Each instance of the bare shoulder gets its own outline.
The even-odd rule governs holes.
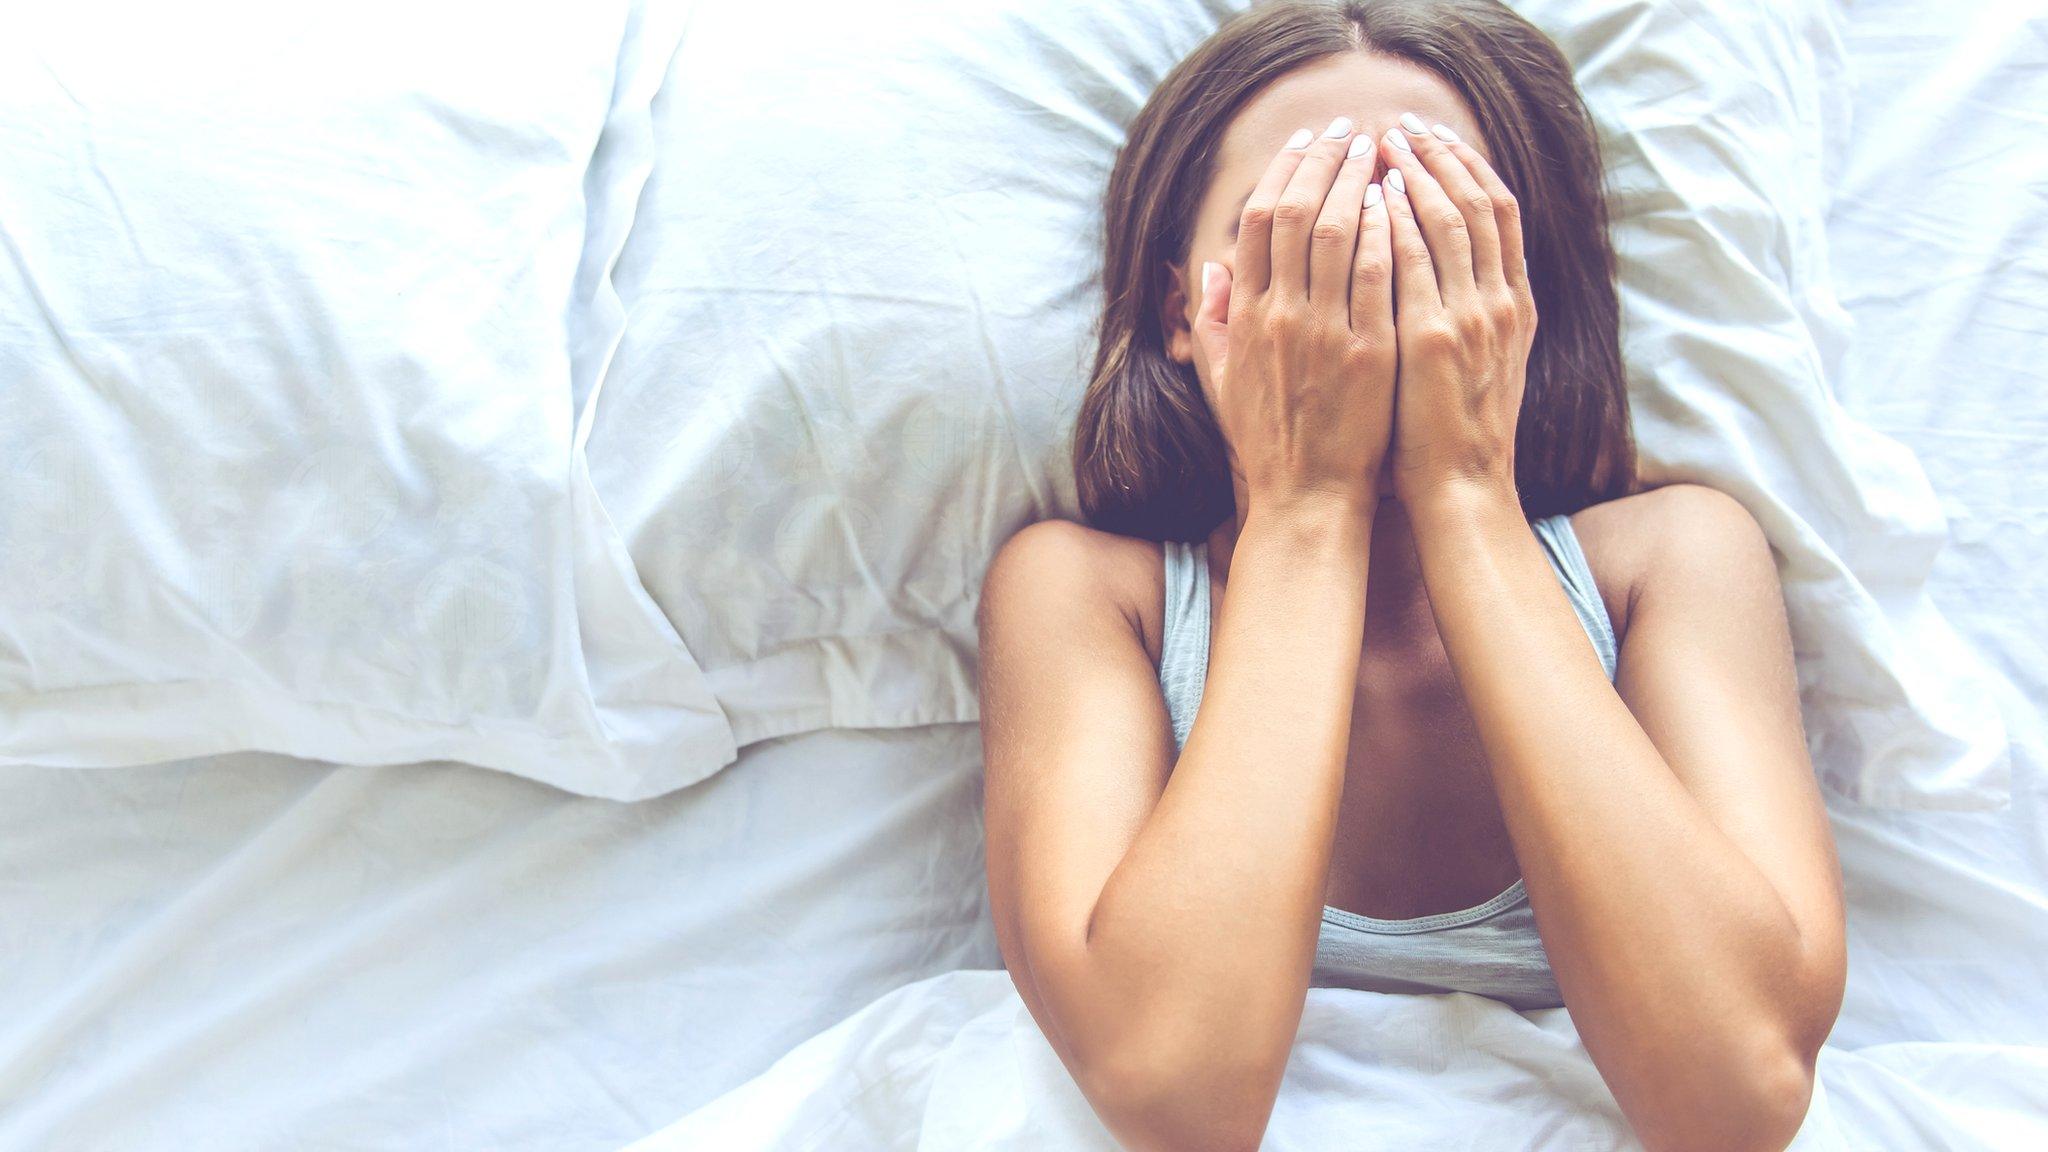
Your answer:
[[[978,613],[979,653],[978,681],[985,755],[984,774],[991,835],[1009,826],[1003,815],[1037,811],[1047,798],[1073,787],[1099,810],[1129,811],[1141,795],[1155,801],[1172,761],[1170,722],[1157,677],[1163,577],[1160,546],[1063,521],[1045,521],[1025,527],[999,549],[986,575]],[[1104,788],[1122,797],[1115,805],[1106,802]]]
[[[1157,659],[1163,592],[1162,552],[1159,543],[1109,533],[1066,520],[1044,520],[1022,528],[999,549],[985,577],[977,619],[985,641],[997,629],[1018,624],[1029,628],[1068,629],[1097,627],[1120,616],[1143,641],[1150,656]]]
[[[1740,502],[1723,492],[1697,484],[1680,482],[1588,507],[1570,518],[1618,633],[1625,632],[1626,622],[1648,594],[1662,593],[1693,597],[1780,595],[1770,544],[1757,522]]]

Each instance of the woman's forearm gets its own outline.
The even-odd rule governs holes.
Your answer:
[[[1121,1049],[1172,1067],[1174,1078],[1214,1075],[1215,1084],[1183,1083],[1179,1104],[1235,1106],[1252,1078],[1268,1109],[1297,1026],[1312,965],[1344,771],[1363,630],[1370,521],[1354,508],[1300,507],[1250,510],[1231,559],[1201,708],[1161,799],[1101,893],[1088,926],[1086,954],[1099,976],[1119,986]]]
[[[1681,784],[1604,673],[1511,493],[1469,486],[1410,510],[1426,584],[1444,643],[1481,735],[1508,828],[1554,971],[1590,1052],[1650,1147],[1751,1147],[1758,1116],[1781,1125],[1787,1110],[1803,1111],[1800,1089],[1803,1038],[1801,932],[1777,891]]]

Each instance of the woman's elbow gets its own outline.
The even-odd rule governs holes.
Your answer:
[[[1650,1152],[1781,1152],[1792,1143],[1805,1121],[1811,1103],[1816,1076],[1813,1060],[1789,1051],[1781,1057],[1757,1060],[1728,1078],[1712,1098],[1696,1101],[1691,1123],[1669,1125],[1658,1139],[1643,1141]]]
[[[1804,1124],[1812,1101],[1816,1078],[1815,1062],[1812,1058],[1789,1054],[1769,1067],[1759,1069],[1754,1077],[1750,1092],[1759,1129],[1756,1147],[1760,1152],[1781,1152],[1791,1144]]]
[[[1164,1046],[1131,1044],[1098,1056],[1075,1071],[1076,1081],[1101,1120],[1130,1152],[1254,1152],[1260,1146],[1277,1092],[1277,1074],[1252,1062],[1227,1060],[1213,1051],[1178,1053]]]

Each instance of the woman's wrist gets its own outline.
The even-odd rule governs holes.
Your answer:
[[[1242,537],[1253,535],[1271,538],[1284,547],[1306,556],[1327,554],[1347,561],[1364,557],[1378,503],[1377,493],[1369,489],[1357,492],[1301,491],[1249,500]]]
[[[1522,519],[1518,494],[1511,477],[1493,474],[1449,475],[1416,485],[1412,491],[1402,493],[1403,506],[1418,535],[1426,531],[1436,533],[1461,531],[1484,527],[1509,514],[1518,521]]]

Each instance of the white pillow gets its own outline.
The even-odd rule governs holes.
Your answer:
[[[482,0],[385,0],[343,7],[206,1],[158,8],[103,1],[17,11],[0,52],[0,410],[0,762],[109,767],[248,748],[358,764],[457,758],[604,797],[641,797],[697,780],[733,756],[732,736],[684,646],[645,595],[590,489],[573,400],[600,372],[623,320],[604,283],[652,157],[649,106],[681,31],[682,13],[619,0],[507,14]]]
[[[974,608],[987,562],[1004,540],[1028,521],[1075,514],[1067,437],[1092,350],[1100,198],[1123,129],[1160,75],[1213,29],[1226,4],[1011,0],[968,5],[932,0],[877,4],[705,5],[697,13],[655,105],[658,160],[616,277],[632,318],[598,404],[590,451],[593,478],[648,587],[697,655],[741,743],[826,726],[900,726],[976,719]]]
[[[1074,0],[892,0],[871,5],[707,6],[697,14],[655,109],[660,158],[617,276],[632,319],[595,414],[592,473],[649,589],[695,651],[741,743],[824,725],[883,726],[975,719],[973,611],[986,562],[1008,534],[1036,518],[1077,516],[1068,460],[1070,425],[1089,366],[1098,300],[1099,201],[1125,125],[1166,71],[1240,4],[1192,0],[1110,5]],[[1520,6],[1575,58],[1613,158],[1627,340],[1646,472],[1654,479],[1701,478],[1745,500],[1781,550],[1817,764],[1838,791],[1902,806],[1997,803],[2004,789],[1997,715],[1968,691],[1970,671],[1919,589],[1939,515],[1911,457],[1841,415],[1823,377],[1844,330],[1824,274],[1821,123],[1847,114],[1819,85],[1841,65],[1820,1],[1695,7],[1641,0],[1533,0]]]
[[[1550,34],[1570,59],[1598,124],[1609,172],[1633,416],[1646,482],[1699,481],[1739,498],[1765,529],[1779,557],[1812,756],[1823,781],[1842,795],[1880,807],[1990,809],[2009,799],[2009,745],[1989,679],[1932,603],[1925,584],[1947,531],[1938,502],[1912,452],[1846,415],[1832,393],[1851,324],[1835,297],[1826,254],[1829,179],[1848,134],[1847,60],[1826,0],[1699,7],[1676,0],[1525,0],[1515,6]]]

